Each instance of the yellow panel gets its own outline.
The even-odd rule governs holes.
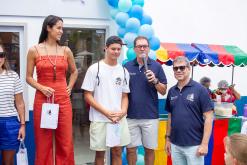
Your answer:
[[[165,138],[167,123],[167,121],[160,121],[159,123],[158,140],[158,146],[156,150],[155,151],[155,163],[153,164],[158,165],[166,165],[167,163],[167,155],[165,151]]]
[[[165,144],[165,137],[166,131],[167,121],[160,121],[159,123],[158,138],[158,148],[157,146],[156,150],[164,150]]]
[[[166,165],[167,163],[167,156],[164,150],[162,151],[157,151],[156,149],[155,154],[155,160],[154,165]]]

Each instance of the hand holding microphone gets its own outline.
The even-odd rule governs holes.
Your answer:
[[[142,53],[141,56],[143,63],[145,71],[145,74],[149,82],[150,82],[151,79],[153,79],[153,75],[151,70],[148,70],[147,60],[146,55],[145,53]]]
[[[145,74],[148,80],[148,82],[153,83],[151,84],[157,85],[159,82],[160,81],[156,78],[154,73],[150,70],[148,68],[146,55],[144,52],[141,57],[142,57],[142,59],[144,66],[145,70]]]
[[[151,70],[147,70],[145,73],[148,80],[148,82],[153,83],[151,84],[155,85],[159,84],[159,80],[155,77],[155,75]]]
[[[141,57],[144,65],[145,71],[145,73],[148,69],[147,61],[146,54],[144,53],[142,53]]]
[[[156,79],[154,74],[151,70],[147,70],[145,73],[148,80],[148,82],[153,83],[154,80]]]

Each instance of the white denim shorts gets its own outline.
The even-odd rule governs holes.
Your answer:
[[[129,119],[129,118],[127,119],[130,133],[131,139],[131,141],[129,145],[127,145],[127,148],[131,148],[136,147],[142,145],[146,148],[151,149],[155,149],[157,148],[158,138],[158,129],[159,119]]]

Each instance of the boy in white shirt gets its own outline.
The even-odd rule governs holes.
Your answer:
[[[96,165],[104,165],[104,157],[107,147],[111,147],[112,159],[110,164],[117,165],[121,164],[122,160],[121,156],[122,152],[122,146],[127,146],[130,142],[130,136],[127,123],[126,116],[128,105],[128,93],[130,92],[129,87],[129,75],[128,71],[118,64],[117,60],[120,55],[123,43],[119,37],[115,36],[112,36],[107,39],[106,44],[105,51],[105,55],[104,59],[90,66],[86,73],[82,87],[84,91],[84,95],[86,102],[90,104],[89,118],[91,122],[90,127],[90,149],[94,150],[96,151],[95,162]]]

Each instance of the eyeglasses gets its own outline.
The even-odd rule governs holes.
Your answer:
[[[139,49],[144,48],[142,49],[146,49],[150,46],[148,45],[136,45],[135,47]]]
[[[0,52],[0,58],[5,58],[6,57],[6,53],[4,52]]]
[[[179,71],[177,70],[184,71],[186,67],[187,66],[175,66],[174,68],[173,66],[173,71],[175,72]]]

